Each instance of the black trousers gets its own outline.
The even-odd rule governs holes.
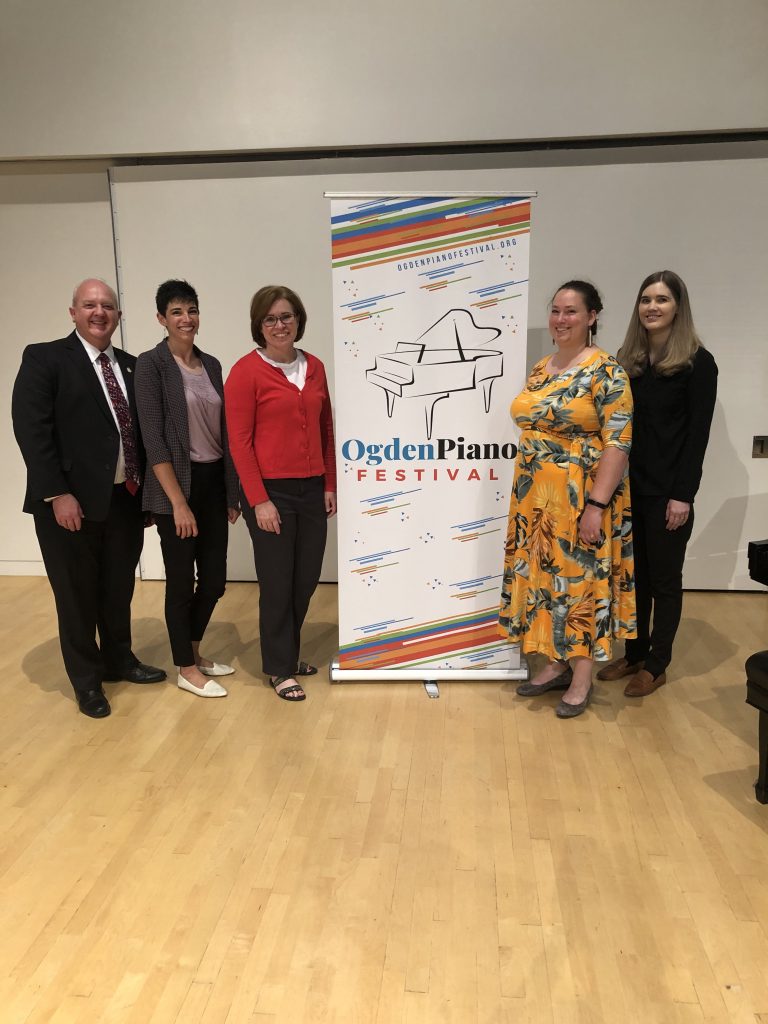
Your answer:
[[[192,643],[201,641],[217,603],[225,591],[227,566],[228,524],[223,459],[212,463],[192,463],[191,484],[188,503],[197,523],[198,537],[181,538],[177,536],[173,515],[155,515],[166,573],[165,614],[174,663],[180,667],[195,664]]]
[[[300,633],[310,601],[319,580],[327,535],[327,518],[324,502],[324,477],[301,478],[264,480],[265,487],[281,518],[280,535],[259,530],[253,508],[242,498],[245,519],[252,539],[256,572],[260,588],[259,619],[263,673],[272,676],[291,676],[299,665]]]
[[[45,566],[55,599],[61,648],[66,670],[76,694],[99,687],[105,674],[117,674],[139,663],[131,648],[130,607],[135,585],[135,572],[143,544],[144,520],[139,501],[121,484],[114,487],[108,518],[101,522],[83,520],[80,532],[67,531],[56,523],[52,507],[34,517],[35,527]]]
[[[687,544],[692,532],[694,516],[692,505],[687,522],[676,530],[666,530],[665,515],[668,498],[638,495],[632,492],[632,512],[638,639],[625,641],[625,657],[630,663],[645,662],[645,668],[655,677],[665,671],[671,660],[673,644],[682,613],[682,574]]]

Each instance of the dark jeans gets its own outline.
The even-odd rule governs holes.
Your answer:
[[[644,660],[646,669],[655,677],[665,671],[671,660],[673,643],[680,621],[682,609],[682,574],[687,544],[691,535],[694,517],[692,505],[687,522],[676,530],[667,530],[665,520],[667,497],[645,496],[632,493],[632,512],[638,639],[626,641],[625,658],[632,664]]]
[[[166,573],[165,614],[174,663],[179,666],[189,666],[195,662],[191,643],[201,641],[217,603],[225,591],[227,562],[228,524],[223,460],[211,463],[192,463],[191,485],[188,503],[197,523],[198,537],[181,538],[177,536],[173,515],[155,515]]]
[[[324,504],[324,477],[264,480],[265,487],[281,518],[280,534],[275,534],[259,529],[253,509],[242,495],[243,514],[252,538],[256,571],[260,588],[260,637],[263,672],[271,676],[290,676],[296,671],[299,661],[300,633],[310,601],[319,580],[327,533],[327,517]]]
[[[139,663],[131,649],[130,607],[135,585],[135,571],[143,544],[143,516],[138,500],[121,484],[114,487],[107,520],[100,521],[83,520],[81,531],[69,531],[57,525],[52,508],[34,516],[35,527],[48,577],[55,597],[60,643],[66,670],[76,694],[101,686],[104,674],[117,674]]]

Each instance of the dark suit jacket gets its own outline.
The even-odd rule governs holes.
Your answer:
[[[51,506],[43,499],[70,492],[78,499],[86,519],[104,522],[108,517],[119,450],[119,433],[106,397],[81,341],[74,331],[69,337],[51,342],[29,345],[25,350],[13,390],[12,409],[14,432],[27,467],[27,486],[23,511],[35,514],[51,513]],[[115,355],[122,372],[137,432],[138,450],[142,451],[133,384],[135,357],[115,347]]]
[[[189,422],[182,374],[164,338],[153,350],[139,354],[136,370],[136,396],[148,467],[165,462],[171,463],[182,491],[187,499],[190,495],[191,473]],[[222,446],[224,451],[227,507],[239,508],[239,484],[229,450],[224,409],[224,392],[221,365],[216,358],[201,351],[195,345],[195,352],[200,359],[214,388],[222,400],[221,426]],[[154,473],[148,468],[144,488],[144,509],[159,514],[173,514],[172,506]]]

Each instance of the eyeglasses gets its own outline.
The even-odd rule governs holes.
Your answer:
[[[269,328],[272,328],[276,326],[278,322],[285,326],[291,325],[296,319],[296,314],[292,313],[283,313],[278,316],[270,315],[263,318],[262,322],[262,326]]]

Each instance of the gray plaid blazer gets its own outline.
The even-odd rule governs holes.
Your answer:
[[[172,505],[151,469],[156,464],[170,461],[184,495],[189,498],[191,481],[191,467],[188,413],[181,372],[164,338],[154,349],[140,354],[136,365],[134,386],[142,438],[147,455],[147,468],[143,491],[143,510],[160,514],[173,514]],[[216,358],[201,351],[195,345],[195,353],[199,356],[213,386],[222,399],[221,425],[224,454],[227,501],[227,507],[239,508],[239,483],[230,453],[224,411],[224,393],[221,364]]]

